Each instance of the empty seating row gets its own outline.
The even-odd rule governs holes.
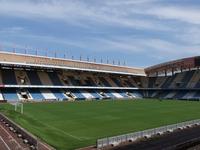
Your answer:
[[[57,100],[61,101],[66,100],[72,100],[99,99],[113,99],[132,98],[140,98],[143,96],[139,95],[138,96],[138,91],[134,91],[114,90],[97,90],[69,89],[59,89],[51,88],[53,89],[48,89],[40,88],[42,89],[35,88],[23,89],[9,88],[5,88],[0,90],[0,100],[15,101],[21,100],[22,101],[32,101],[51,100]]]
[[[60,86],[94,86],[99,87],[97,86],[106,87],[135,87],[134,82],[132,79],[128,79],[128,78],[121,80],[119,76],[111,77],[108,75],[102,75],[100,76],[88,73],[87,75],[83,75],[81,74],[77,75],[77,73],[64,72],[60,72],[43,70],[21,70],[4,68],[0,70],[0,85],[39,85]]]
[[[144,95],[144,97],[156,98],[167,99],[176,99],[191,100],[200,100],[200,92],[199,90],[195,91],[197,90],[154,90],[152,91],[147,91],[148,93],[148,95]]]
[[[176,74],[172,76],[160,77],[149,77],[148,80],[148,88],[159,88],[166,89],[185,88],[200,88],[200,71],[198,70],[190,70],[192,71],[187,71],[180,73],[176,73]]]

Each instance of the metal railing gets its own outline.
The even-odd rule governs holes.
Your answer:
[[[142,138],[149,138],[156,135],[161,135],[167,132],[173,132],[174,130],[187,128],[196,125],[200,125],[200,119],[196,120],[195,120],[184,122],[171,125],[164,126],[152,129],[150,129],[142,131],[126,134],[117,136],[104,138],[102,139],[98,139],[97,141],[97,145],[96,145],[98,149],[100,149],[109,146],[116,146],[120,144],[120,143],[127,142],[132,142]]]

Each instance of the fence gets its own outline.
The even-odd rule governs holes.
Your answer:
[[[150,129],[142,131],[126,134],[117,136],[104,138],[102,139],[98,139],[97,141],[97,145],[96,145],[98,149],[105,148],[103,147],[110,146],[116,146],[121,143],[130,141],[132,142],[142,138],[149,138],[156,135],[160,135],[165,133],[168,132],[173,132],[174,130],[187,128],[192,126],[195,125],[200,125],[200,119],[196,120],[194,120],[180,123],[176,124],[170,125],[165,126],[152,129]]]

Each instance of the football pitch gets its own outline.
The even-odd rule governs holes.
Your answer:
[[[163,101],[146,99],[144,100],[119,100],[93,101],[71,102],[43,103],[24,103],[24,113],[22,116],[20,113],[14,112],[14,106],[7,104],[0,104],[0,111],[7,115],[7,116],[27,130],[54,147],[59,150],[74,149],[94,145],[97,139],[100,138],[133,132],[150,128],[153,128],[161,126],[200,118],[200,102],[188,101],[162,100]]]

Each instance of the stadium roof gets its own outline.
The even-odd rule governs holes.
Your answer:
[[[149,67],[145,69],[145,73],[148,75],[153,75],[157,74],[155,75],[164,74],[162,73],[167,74],[169,72],[173,73],[172,74],[176,71],[189,70],[193,68],[199,68],[200,64],[200,56],[194,56],[196,57],[191,57],[175,60],[163,63]]]
[[[145,76],[145,73],[143,68],[130,67],[124,66],[115,65],[99,63],[85,61],[81,61],[68,59],[64,59],[52,57],[40,56],[27,54],[23,54],[7,52],[2,52],[1,50],[0,55],[0,62],[1,66],[11,66],[18,67],[16,66],[23,67],[41,68],[52,69],[62,69],[71,70],[88,71],[95,72],[108,73],[117,74],[132,75],[136,75]]]
[[[50,69],[62,69],[69,70],[86,71],[104,73],[120,74],[125,75],[136,75],[143,76],[147,75],[149,76],[153,76],[161,74],[173,73],[177,71],[181,71],[183,70],[195,68],[199,68],[200,64],[200,56],[185,58],[171,61],[145,68],[130,67],[124,66],[93,62],[76,60],[51,57],[33,55],[7,52],[0,51],[0,62],[1,66],[23,67],[31,68]]]

